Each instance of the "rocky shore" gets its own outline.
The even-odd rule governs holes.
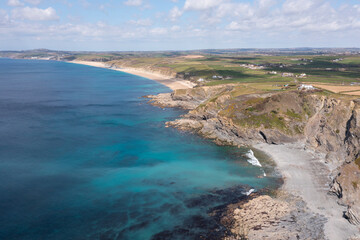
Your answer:
[[[177,90],[172,93],[148,96],[152,104],[162,107],[180,107],[190,111],[181,118],[166,124],[184,131],[191,131],[213,140],[218,144],[241,146],[245,145],[254,147],[268,154],[276,163],[286,182],[276,197],[262,196],[253,199],[248,202],[229,205],[226,209],[222,222],[231,230],[231,234],[224,239],[353,239],[359,235],[360,204],[358,200],[360,196],[360,130],[359,126],[360,112],[360,104],[358,100],[317,91],[300,91],[296,90],[280,92],[263,92],[242,86],[226,85],[222,86]]]
[[[225,237],[226,240],[247,239],[325,239],[323,227],[326,220],[323,216],[313,213],[306,207],[306,203],[300,199],[290,195],[281,195],[280,192],[277,198],[273,198],[267,195],[258,196],[244,203],[229,205],[228,210],[221,221],[231,230],[232,236]]]

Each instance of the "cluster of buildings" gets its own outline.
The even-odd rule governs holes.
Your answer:
[[[225,77],[224,77],[220,75],[214,75],[213,74],[212,79],[217,80],[229,80],[233,78],[229,76]],[[206,82],[206,79],[202,78],[200,78],[196,81],[201,83],[203,82]]]
[[[240,66],[246,68],[254,70],[260,70],[265,68],[266,67],[262,66],[251,64],[240,64]]]
[[[305,58],[297,58],[293,59],[290,60],[294,61],[298,61],[309,62],[313,62],[313,60]]]
[[[273,64],[264,65],[246,64],[240,64],[240,67],[243,67],[249,69],[256,70],[260,70],[265,69],[268,67],[276,67],[283,68],[292,65],[288,65],[280,63],[277,63]],[[297,74],[288,72],[283,72],[283,73],[275,71],[269,71],[268,74],[274,75],[281,74],[282,77],[304,78],[308,77],[306,73]],[[225,77],[220,75],[213,75],[211,78],[214,80],[229,80],[233,78],[229,76]],[[304,59],[291,59],[294,60],[298,60],[306,62],[311,62],[313,61],[308,59],[302,58]],[[196,81],[200,83],[205,82],[206,82],[206,79],[202,78],[200,78]]]
[[[302,73],[298,75],[296,75],[293,73],[291,73],[285,72],[280,75],[283,77],[290,77],[301,78],[305,78],[307,77],[306,73]]]
[[[296,75],[293,73],[289,73],[285,72],[280,75],[283,77],[293,77]]]
[[[343,58],[339,58],[337,59],[331,61],[333,62],[338,62],[344,60]]]
[[[212,76],[212,79],[223,80],[224,79],[229,80],[233,78],[229,76],[228,76],[224,78],[223,76],[219,75],[216,75]]]
[[[316,88],[314,86],[305,84],[301,84],[298,88],[298,90],[308,91],[311,90],[315,90]]]

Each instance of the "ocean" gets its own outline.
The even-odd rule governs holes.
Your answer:
[[[129,239],[133,240],[160,239],[200,239],[202,235],[210,238],[214,231],[221,232],[221,226],[208,214],[217,207],[241,199],[251,189],[274,188],[280,179],[269,171],[264,178],[264,168],[249,163],[249,149],[219,146],[198,136],[165,127],[165,122],[175,119],[186,112],[178,109],[162,109],[151,105],[141,96],[171,91],[167,87],[148,79],[116,71],[56,61],[0,59],[0,239],[6,240],[73,239]]]

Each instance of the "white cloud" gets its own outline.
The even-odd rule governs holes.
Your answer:
[[[216,8],[215,11],[215,15],[217,18],[230,17],[236,17],[247,18],[253,16],[256,9],[252,6],[250,4],[242,3],[225,3]]]
[[[0,40],[10,44],[13,39],[19,39],[18,44],[25,40],[31,42],[41,38],[44,43],[55,41],[61,41],[69,43],[82,42],[99,46],[108,46],[104,44],[94,44],[103,41],[107,43],[115,42],[112,46],[119,46],[118,41],[126,43],[135,49],[139,46],[134,43],[138,41],[159,42],[159,47],[168,48],[167,43],[173,43],[174,48],[200,48],[245,47],[257,46],[262,47],[284,47],[304,45],[313,46],[346,46],[345,41],[354,46],[359,45],[355,40],[360,38],[360,4],[346,4],[334,5],[328,0],[265,0],[241,1],[237,0],[186,0],[180,1],[167,13],[153,8],[156,24],[150,19],[137,14],[133,15],[134,20],[130,20],[123,24],[108,24],[104,22],[81,24],[81,18],[63,19],[69,23],[57,22],[42,22],[40,21],[59,19],[53,8],[43,9],[18,6],[10,11],[0,10]],[[122,3],[143,8],[148,0],[121,0]],[[97,9],[112,9],[105,3],[96,5],[88,0]],[[24,3],[38,0],[19,0]],[[187,11],[197,11],[195,15]],[[168,20],[177,21],[173,24]],[[225,45],[230,42],[233,45]],[[171,5],[171,0],[167,0]]]
[[[9,16],[5,10],[0,9],[0,26],[2,25],[6,25],[9,21]]]
[[[144,3],[143,2],[142,0],[128,0],[124,2],[125,5],[132,6],[140,6]]]
[[[360,5],[355,5],[354,7],[360,14]]]
[[[287,0],[281,4],[281,0],[257,0],[252,3],[240,3],[233,0],[221,0],[217,1],[209,0],[187,0],[184,5],[184,10],[197,10],[201,12],[199,15],[199,23],[204,25],[205,28],[214,28],[214,26],[220,26],[218,31],[222,31],[221,26],[225,25],[227,30],[236,31],[240,30],[254,33],[258,31],[271,31],[274,33],[286,35],[289,31],[298,32],[318,31],[327,32],[338,31],[353,28],[359,28],[360,25],[359,6],[355,5],[349,6],[344,4],[336,9],[327,0]]]
[[[243,24],[239,24],[238,22],[232,21],[227,27],[228,30],[247,30],[249,29],[247,25],[245,23]]]
[[[152,23],[151,19],[139,19],[137,20],[130,20],[129,23],[134,25],[141,26],[151,26],[152,24]]]
[[[186,0],[184,7],[185,10],[204,10],[209,9],[220,5],[225,1],[221,0]]]
[[[7,4],[8,6],[17,7],[23,6],[24,4],[18,0],[8,0]]]
[[[42,0],[25,0],[25,2],[35,5],[36,5],[40,4]]]
[[[178,31],[182,28],[179,27],[181,26],[175,25],[171,27],[170,30],[173,31]]]
[[[59,19],[54,8],[50,7],[45,9],[42,9],[34,7],[33,8],[29,7],[25,7],[23,8],[17,8],[12,10],[12,17],[16,19],[28,20],[35,21],[48,21],[55,20]]]
[[[176,6],[170,10],[169,16],[172,21],[178,20],[176,19],[180,17],[181,17],[183,13],[183,11],[182,11]]]
[[[165,28],[157,27],[159,28],[154,28],[150,30],[150,33],[154,35],[163,35],[167,33],[167,29]]]
[[[308,10],[313,7],[316,3],[316,0],[286,0],[284,4],[283,3],[283,8],[285,13],[291,13],[302,12]]]
[[[257,3],[260,8],[268,8],[274,5],[279,1],[277,0],[257,0]]]

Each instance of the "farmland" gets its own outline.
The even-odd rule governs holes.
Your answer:
[[[253,87],[268,91],[275,90],[281,90],[284,86],[302,84],[314,84],[329,91],[348,94],[358,90],[360,85],[360,51],[356,49],[307,49],[249,50],[209,50],[185,51],[139,52],[68,52],[41,50],[18,52],[0,52],[0,56],[19,58],[23,58],[55,60],[77,60],[101,62],[105,62],[110,66],[119,68],[126,67],[137,68],[165,74],[192,81],[200,86],[206,85],[211,86],[222,84],[249,84]]]

